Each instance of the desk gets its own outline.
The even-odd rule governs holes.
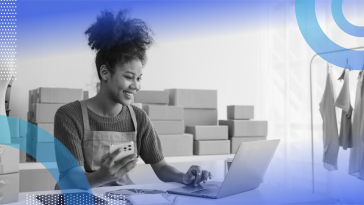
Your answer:
[[[203,198],[178,195],[178,200],[177,205],[191,205],[195,204],[200,205],[200,204],[209,205],[229,205],[236,204],[234,205],[249,204],[333,204],[336,202],[334,200],[324,196],[320,195],[313,194],[306,192],[299,192],[292,190],[262,184],[258,189],[227,197],[219,199],[209,199]],[[155,184],[132,185],[120,187],[104,187],[96,188],[92,189],[93,193],[98,196],[102,196],[105,192],[110,191],[117,190],[121,188],[137,188],[166,190],[183,186],[183,185],[176,183],[153,183]],[[19,202],[15,203],[11,203],[8,205],[20,205],[33,204],[26,201],[27,193],[28,197],[33,195],[44,194],[55,194],[62,193],[59,191],[43,191],[41,192],[37,192],[21,193],[19,196]],[[115,203],[118,201],[110,201],[109,204],[123,204],[121,203]],[[32,203],[35,205],[41,204],[38,200],[37,203]]]
[[[19,165],[20,179],[20,192],[31,192],[40,191],[53,190],[56,183],[56,181],[53,177],[48,171],[45,166],[49,168],[57,169],[57,165],[56,162],[51,162],[43,164],[39,163],[29,163],[22,163]],[[199,165],[204,169],[212,171],[214,178],[224,178],[224,159],[235,157],[232,153],[227,155],[216,155],[194,156],[166,157],[164,158],[169,164],[173,166],[179,170],[184,172],[188,170],[191,165]],[[129,173],[129,175],[133,182],[137,184],[148,183],[162,183],[155,174],[150,165],[144,164],[143,160],[139,160],[136,167]]]

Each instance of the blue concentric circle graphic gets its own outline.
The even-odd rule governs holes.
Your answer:
[[[350,23],[344,16],[342,8],[343,0],[332,0],[331,10],[334,19],[339,28],[348,34],[353,36],[360,37],[364,37],[364,27],[360,26],[356,26]]]
[[[296,0],[295,5],[296,17],[299,28],[305,40],[312,49],[322,58],[328,62],[336,66],[340,67],[345,68],[348,61],[353,70],[362,70],[364,62],[364,51],[360,50],[354,50],[342,47],[331,40],[327,36],[323,31],[318,22],[315,9],[315,0]],[[347,33],[353,36],[360,37],[364,36],[364,27],[361,27],[353,25],[345,19],[342,10],[342,6],[343,0],[332,0],[332,11],[335,21],[342,30]],[[329,53],[333,51],[346,51],[342,52]]]

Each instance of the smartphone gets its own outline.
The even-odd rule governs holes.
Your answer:
[[[121,151],[117,156],[114,161],[120,160],[129,155],[134,154],[134,142],[132,141],[128,142],[125,142],[111,145],[110,148],[110,154],[116,151],[117,149],[121,148]]]

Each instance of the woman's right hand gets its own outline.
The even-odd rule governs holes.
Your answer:
[[[121,149],[117,149],[117,150],[110,154],[108,153],[101,158],[101,164],[100,169],[96,172],[98,172],[98,174],[105,183],[109,183],[110,182],[115,181],[120,178],[124,175],[126,174],[135,167],[138,160],[135,153],[127,156],[122,159],[115,161],[116,158],[121,151]]]

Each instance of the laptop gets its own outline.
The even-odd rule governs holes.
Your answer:
[[[213,182],[201,183],[198,187],[186,186],[168,190],[169,193],[208,198],[217,199],[252,190],[258,188],[261,183],[262,183],[264,175],[277,148],[280,141],[278,138],[274,140],[254,141],[241,143],[237,151],[227,174],[223,182]]]

